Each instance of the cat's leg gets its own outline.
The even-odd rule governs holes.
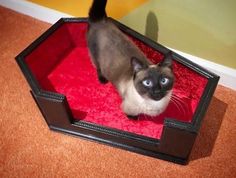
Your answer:
[[[102,75],[100,68],[97,68],[97,72],[98,78],[100,82],[100,83],[105,84],[109,81]]]
[[[99,62],[97,56],[97,49],[95,44],[91,45],[90,44],[91,56],[92,62],[96,68],[97,72],[98,80],[99,78],[100,83],[105,84],[109,81],[103,76],[101,71]]]
[[[138,120],[138,116],[126,115],[127,117],[128,118],[132,120]]]
[[[129,103],[126,101],[124,99],[121,105],[121,108],[126,115],[129,119],[138,120],[138,114],[139,114],[135,106],[131,106],[130,103]]]

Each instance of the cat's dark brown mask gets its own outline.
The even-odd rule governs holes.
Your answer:
[[[142,60],[139,59],[135,57],[132,57],[131,61],[131,65],[133,69],[134,73],[134,77],[133,78],[135,87],[138,92],[142,97],[147,98],[158,101],[165,97],[168,92],[172,89],[174,82],[174,77],[172,69],[172,62],[171,55],[167,55],[159,64],[153,65],[143,63]]]

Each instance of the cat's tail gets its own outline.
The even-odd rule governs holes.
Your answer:
[[[89,11],[89,21],[92,22],[96,22],[101,20],[107,17],[105,9],[107,1],[108,0],[93,0],[92,6],[91,7]]]

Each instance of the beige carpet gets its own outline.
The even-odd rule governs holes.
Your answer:
[[[141,155],[74,137],[54,132],[49,130],[42,116],[32,98],[29,92],[29,87],[27,83],[15,61],[14,57],[47,29],[50,25],[27,16],[22,15],[7,9],[0,7],[0,111],[0,177],[6,178],[11,177],[75,177],[156,177],[164,178],[167,177],[210,177],[214,178],[227,177],[232,178],[236,176],[236,92],[226,88],[219,86],[216,91],[207,113],[202,127],[200,133],[193,150],[190,163],[186,166],[182,166],[145,156]]]

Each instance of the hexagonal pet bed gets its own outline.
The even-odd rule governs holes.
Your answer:
[[[219,77],[173,52],[175,82],[172,99],[165,112],[156,117],[151,117],[143,115],[139,116],[138,120],[129,120],[120,108],[121,99],[116,90],[110,83],[104,85],[99,83],[94,66],[92,64],[88,52],[86,40],[87,23],[87,19],[83,18],[67,18],[60,20],[55,24],[21,53],[16,57],[17,61],[29,84],[32,90],[32,94],[40,109],[47,123],[51,129],[79,136],[111,145],[147,155],[179,163],[186,163],[203,118],[218,81]],[[160,62],[165,54],[169,52],[168,49],[148,39],[116,21],[111,19],[145,54],[149,59],[155,63]]]

